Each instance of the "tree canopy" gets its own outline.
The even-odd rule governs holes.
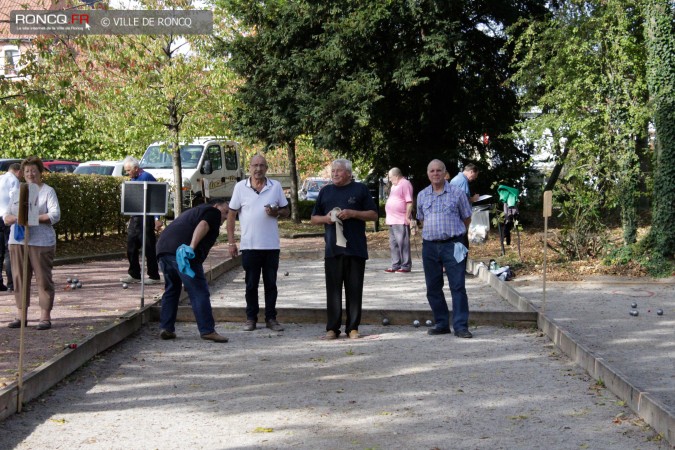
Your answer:
[[[607,216],[606,211],[618,206],[622,207],[626,243],[635,242],[637,229],[636,210],[637,185],[641,175],[640,160],[646,158],[648,110],[642,11],[635,0],[573,0],[559,3],[544,20],[523,20],[515,27],[523,27],[523,32],[516,33],[514,65],[518,70],[512,80],[522,94],[521,100],[525,109],[538,108],[542,112],[523,125],[531,139],[538,141],[539,148],[550,147],[557,166],[545,189],[553,189],[560,174],[561,182],[557,189],[559,201],[570,203],[565,212],[576,211],[575,205],[585,210],[585,220],[592,221],[591,232],[605,227],[599,218]],[[578,221],[579,215],[570,214]]]
[[[510,73],[504,28],[523,16],[543,12],[543,1],[504,2],[440,1],[424,2],[367,0],[359,2],[344,0],[329,2],[310,0],[287,2],[217,0],[217,4],[238,18],[241,31],[224,47],[234,69],[245,80],[237,93],[241,106],[241,131],[267,141],[281,143],[290,136],[311,135],[317,145],[349,157],[367,160],[381,174],[394,165],[425,182],[426,165],[433,158],[443,159],[451,171],[465,162],[474,161],[496,172],[499,178],[515,180],[521,176],[529,156],[507,135],[520,116],[515,91],[505,83]]]

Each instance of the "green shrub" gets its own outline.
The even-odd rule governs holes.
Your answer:
[[[298,203],[298,213],[300,217],[300,220],[311,220],[311,214],[315,204],[315,201],[299,200]]]
[[[675,274],[675,261],[650,250],[654,244],[649,241],[653,238],[649,235],[642,240],[632,245],[624,246],[612,249],[608,253],[603,259],[603,264],[607,266],[622,266],[634,263],[638,264],[647,270],[648,274],[653,277],[660,278],[672,276]]]
[[[125,227],[126,218],[121,212],[121,185],[126,179],[122,177],[117,177],[94,175],[79,175],[60,173],[45,173],[43,176],[44,182],[55,189],[61,210],[61,220],[54,226],[58,239],[69,240],[86,236],[100,236],[107,233],[121,233]]]

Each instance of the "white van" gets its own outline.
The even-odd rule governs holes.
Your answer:
[[[212,137],[201,137],[190,143],[181,144],[180,151],[182,174],[183,206],[187,208],[203,203],[204,198],[219,197],[230,199],[236,182],[242,179],[245,171],[241,168],[239,146],[238,142]],[[147,147],[144,155],[140,161],[140,168],[151,174],[159,181],[173,182],[172,151],[166,143],[156,142]]]

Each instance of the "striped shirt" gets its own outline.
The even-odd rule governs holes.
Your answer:
[[[472,211],[468,200],[464,192],[460,189],[451,185],[446,180],[443,192],[439,194],[434,192],[431,185],[420,192],[417,199],[417,219],[423,222],[422,236],[424,240],[434,241],[439,240],[444,240],[460,236],[466,233],[465,219],[471,217]]]

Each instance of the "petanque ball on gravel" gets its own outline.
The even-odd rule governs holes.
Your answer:
[[[660,316],[663,315],[663,310],[661,309],[657,309],[656,312],[656,314]]]
[[[77,284],[79,282],[78,278],[73,278],[72,281],[73,283]]]
[[[289,272],[285,272],[284,275],[285,276],[289,276]]]
[[[639,314],[640,313],[636,310],[631,310],[630,313],[631,316],[638,316]]]
[[[122,287],[123,289],[127,289],[128,288],[128,284],[126,283],[122,283]]]
[[[391,323],[390,322],[388,318],[383,318],[382,323],[382,325],[387,326]]]
[[[637,308],[638,304],[637,306],[637,303],[633,302],[631,305],[632,308]]]
[[[72,277],[71,279],[70,277],[66,279],[66,281],[69,285],[70,284],[72,283]]]
[[[419,328],[420,324],[419,320],[414,320],[413,322],[413,326],[417,328],[418,326]]]
[[[76,289],[77,288],[77,284],[76,283],[72,283],[70,286],[72,290]]]
[[[75,283],[77,284],[77,288],[79,289],[82,288],[82,283],[80,282]]]
[[[425,324],[427,327],[431,327],[433,324],[431,320],[427,320]]]

